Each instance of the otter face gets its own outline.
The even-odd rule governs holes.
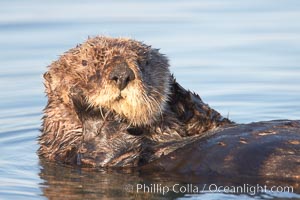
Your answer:
[[[103,37],[98,37],[87,40],[86,42],[67,52],[61,57],[59,61],[55,62],[51,68],[66,68],[61,75],[60,82],[67,85],[79,87],[82,91],[86,102],[89,106],[95,108],[112,110],[133,125],[149,125],[158,119],[164,111],[169,92],[170,75],[167,58],[151,47],[136,41],[128,39],[119,39]],[[57,69],[56,71],[63,71]]]

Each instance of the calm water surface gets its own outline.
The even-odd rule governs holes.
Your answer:
[[[300,198],[296,191],[292,193],[262,193],[254,195],[242,194],[229,194],[204,192],[200,194],[183,194],[169,193],[164,196],[153,194],[139,194],[128,192],[123,187],[139,183],[168,185],[190,183],[200,186],[211,183],[238,185],[251,182],[251,180],[228,180],[221,177],[213,179],[205,178],[182,177],[168,174],[141,174],[137,172],[118,172],[90,171],[50,164],[39,160],[36,153],[38,146],[36,141],[41,123],[42,110],[47,102],[43,92],[42,75],[48,65],[65,51],[86,39],[88,35],[129,36],[158,48],[170,58],[171,70],[183,86],[200,94],[203,100],[226,116],[239,123],[245,123],[254,121],[280,119],[300,119],[300,0],[210,0],[168,1],[116,1],[112,2],[91,0],[87,1],[54,1],[42,2],[37,0],[21,1],[13,0],[0,2],[0,163],[0,199],[86,199],[117,198],[121,196],[125,198],[156,198],[247,199]]]

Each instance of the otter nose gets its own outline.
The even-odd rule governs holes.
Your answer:
[[[129,82],[135,79],[135,77],[134,72],[130,69],[126,63],[118,63],[113,69],[110,74],[109,77],[109,79],[114,81],[117,85],[120,90],[122,90],[127,86]]]

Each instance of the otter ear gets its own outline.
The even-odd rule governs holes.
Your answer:
[[[51,77],[49,72],[46,72],[43,74],[43,78],[48,82],[50,82]]]
[[[54,92],[59,85],[60,85],[62,84],[58,81],[58,77],[54,75],[53,74],[53,70],[51,70],[51,67],[48,71],[43,74],[44,80],[44,84],[46,88],[46,92],[49,94]]]
[[[45,72],[43,75],[44,80],[44,84],[46,88],[46,92],[49,93],[50,93],[51,89],[52,91],[51,86],[51,81],[52,83],[50,72],[48,71],[49,72]]]

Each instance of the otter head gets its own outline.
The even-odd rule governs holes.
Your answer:
[[[54,92],[62,97],[63,101],[69,101],[68,96],[72,87],[76,87],[80,89],[85,101],[88,106],[97,109],[104,109],[113,111],[124,119],[129,123],[136,126],[149,125],[159,119],[165,108],[169,92],[170,75],[167,58],[158,52],[158,50],[134,40],[121,38],[119,39],[104,37],[97,37],[86,40],[88,41],[70,50],[61,56],[59,60],[55,62],[50,66],[49,74],[53,82],[47,87],[55,91],[63,88],[64,92],[58,91]]]

